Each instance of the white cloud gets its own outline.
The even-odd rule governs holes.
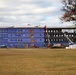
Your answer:
[[[6,7],[6,3],[2,0],[0,0],[0,8],[2,8]]]
[[[60,26],[57,24],[60,24],[61,20],[60,22],[59,18],[61,15],[62,14],[60,10],[61,8],[61,0],[0,0],[0,26],[4,26],[2,25],[6,26],[9,25],[20,26],[24,26],[28,24],[28,23],[32,24],[32,26],[38,25],[41,24],[39,25],[44,26],[46,24],[49,26],[54,26],[52,25],[56,26]]]
[[[49,7],[45,8],[39,8],[34,10],[34,13],[41,14],[47,14],[53,12],[55,12],[56,8],[57,7]]]

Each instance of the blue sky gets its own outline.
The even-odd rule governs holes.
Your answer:
[[[26,27],[29,23],[31,27],[32,26],[36,26],[39,25],[42,27],[42,26],[44,27],[45,25],[49,27],[62,27],[71,26],[71,23],[62,23],[60,19],[58,19],[62,16],[63,12],[61,11],[62,5],[61,0],[0,0],[0,26],[6,27],[6,26],[8,27],[9,26],[22,27],[20,26],[24,27],[22,26]]]

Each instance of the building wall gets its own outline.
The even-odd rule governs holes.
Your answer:
[[[7,44],[8,41],[6,40],[8,40],[7,29],[2,29],[4,28],[0,29],[0,45]]]
[[[51,44],[61,43],[61,44],[68,44],[69,42],[68,39],[64,36],[64,32],[72,42],[76,43],[76,28],[70,28],[70,29],[69,28],[48,28],[47,30],[48,30],[48,35],[49,35],[50,42]],[[48,44],[48,37],[45,31],[45,34],[44,33],[45,37],[44,38],[45,38],[45,43],[47,43]],[[45,30],[46,31],[46,30]]]
[[[13,47],[22,48],[35,46],[39,47],[43,47],[44,45],[44,28],[1,28],[0,31],[0,45],[7,45],[9,47]]]
[[[23,48],[35,46],[40,47],[44,47],[45,43],[47,46],[49,42],[48,41],[48,37],[46,33],[46,29],[44,28],[0,28],[0,46],[3,45],[5,45],[10,48],[14,47],[17,48]],[[68,37],[75,43],[76,43],[76,28],[69,28],[71,29],[67,28],[47,28],[50,42],[52,44],[60,43],[64,44],[68,44],[68,40],[67,39],[64,35],[64,31]]]

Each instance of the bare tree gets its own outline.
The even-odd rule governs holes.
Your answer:
[[[62,16],[61,20],[66,21],[74,21],[76,25],[76,0],[62,0],[62,4],[64,5],[62,11],[64,11],[64,15]]]

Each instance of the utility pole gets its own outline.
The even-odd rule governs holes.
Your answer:
[[[50,35],[48,34],[48,30],[46,26],[45,25],[46,36],[47,34],[48,45],[50,45]]]

